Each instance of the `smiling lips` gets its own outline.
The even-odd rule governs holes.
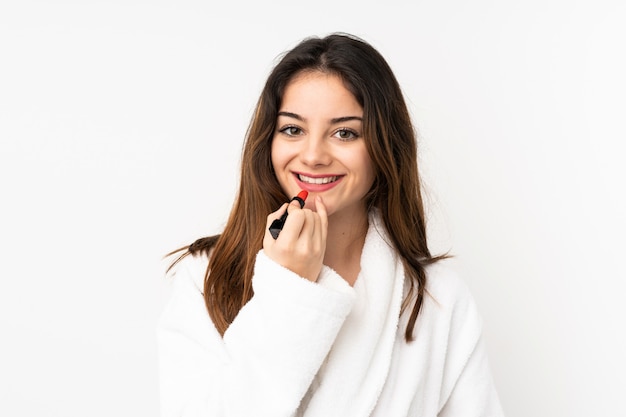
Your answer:
[[[339,177],[340,176],[318,177],[309,177],[301,174],[297,174],[299,180],[305,183],[312,184],[327,184],[336,181]]]
[[[343,175],[317,176],[313,177],[297,173],[295,175],[299,186],[303,189],[310,191],[325,191],[329,189],[334,187],[343,177]]]

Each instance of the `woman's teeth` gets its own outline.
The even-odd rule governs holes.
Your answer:
[[[309,177],[299,174],[298,175],[299,180],[305,183],[314,184],[325,184],[336,181],[338,177],[339,176],[323,177],[315,178]]]

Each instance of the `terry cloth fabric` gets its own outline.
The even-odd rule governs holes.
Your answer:
[[[501,417],[502,413],[491,377],[481,334],[481,321],[470,293],[460,279],[443,262],[427,267],[426,296],[414,330],[415,341],[406,343],[404,334],[409,312],[399,314],[406,287],[403,267],[387,240],[378,215],[373,212],[362,255],[361,272],[352,288],[332,269],[324,267],[317,283],[313,283],[276,264],[261,251],[257,256],[253,280],[254,296],[242,309],[222,338],[212,324],[205,307],[202,290],[208,258],[187,256],[177,267],[171,298],[160,319],[158,332],[162,417],[256,416],[261,417],[367,417]]]
[[[361,257],[361,271],[354,285],[355,303],[335,341],[326,361],[320,370],[299,411],[299,415],[306,417],[338,415],[349,416],[369,416],[374,407],[383,388],[389,371],[397,330],[403,295],[404,271],[394,250],[387,244],[383,229],[376,216],[372,216]]]

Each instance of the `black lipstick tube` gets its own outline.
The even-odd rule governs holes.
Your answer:
[[[284,214],[278,219],[274,220],[271,224],[269,228],[270,233],[274,239],[277,239],[282,229],[287,218],[288,214],[287,209]],[[308,195],[308,191],[302,190],[297,196],[293,197],[291,201],[295,200],[299,202],[301,208],[303,208],[305,204],[305,201]]]

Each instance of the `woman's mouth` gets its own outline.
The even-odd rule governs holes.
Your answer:
[[[316,185],[326,184],[334,182],[339,178],[341,177],[337,176],[319,177],[312,178],[314,177],[309,177],[301,174],[297,174],[298,179],[302,182],[304,183],[311,184],[318,184]]]

